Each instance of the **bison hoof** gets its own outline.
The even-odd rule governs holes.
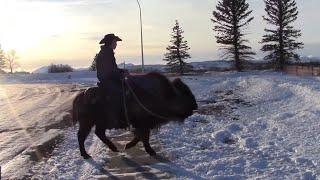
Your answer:
[[[91,156],[87,154],[85,154],[81,156],[85,159],[91,159]]]
[[[119,151],[115,146],[114,148],[110,148],[112,152],[119,152]]]
[[[151,156],[156,156],[157,155],[155,151],[152,149],[148,150],[147,149],[147,153]]]

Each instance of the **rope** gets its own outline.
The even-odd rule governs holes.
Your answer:
[[[135,99],[139,105],[140,106],[148,113],[153,116],[158,118],[166,120],[170,118],[166,117],[165,117],[157,114],[153,112],[143,105],[137,96],[134,92],[132,88],[125,80],[127,80],[128,78],[126,77],[124,81],[123,79],[123,82],[125,82],[130,91],[133,95]]]
[[[125,77],[122,81],[123,97],[124,106],[125,114],[126,121],[129,127],[129,131],[132,127],[132,126],[129,120],[127,107],[126,104],[125,90],[125,86],[126,84],[129,90],[133,95],[135,99],[139,105],[140,106],[148,113],[153,116],[158,118],[166,120],[170,118],[169,117],[165,117],[161,115],[159,115],[153,112],[143,105],[141,101],[140,101],[138,97],[134,92],[131,86],[125,81],[128,80],[128,77]],[[196,101],[199,102],[209,102],[204,100],[205,101]]]
[[[123,97],[124,108],[125,114],[125,118],[130,132],[132,128],[132,125],[129,120],[127,107],[125,95],[125,79],[126,78],[122,79],[122,83]]]

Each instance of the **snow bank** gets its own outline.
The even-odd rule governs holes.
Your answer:
[[[272,72],[257,72],[237,73],[232,72],[228,73],[214,73],[210,76],[198,77],[187,77],[183,79],[190,85],[198,100],[205,103],[200,104],[199,113],[204,108],[212,107],[212,114],[206,112],[206,115],[196,114],[189,118],[183,126],[172,124],[165,126],[157,135],[162,141],[162,145],[176,166],[180,166],[197,176],[206,179],[253,179],[257,178],[266,179],[315,179],[320,176],[320,155],[320,137],[319,133],[320,123],[319,119],[320,111],[320,100],[314,97],[320,97],[320,79],[311,77],[298,77]],[[185,173],[179,173],[179,179],[186,179],[189,175]],[[214,110],[217,105],[224,108],[219,111]]]
[[[44,74],[48,73],[49,67],[47,66],[43,66],[45,67],[41,67],[37,69],[32,72],[34,74]]]

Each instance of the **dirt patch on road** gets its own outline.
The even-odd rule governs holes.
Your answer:
[[[245,101],[241,96],[237,95],[236,90],[226,90],[224,91],[216,91],[212,94],[212,98],[209,99],[211,100],[205,100],[200,102],[198,113],[204,115],[212,115],[223,118],[230,118],[234,120],[238,120],[238,116],[233,112],[241,106],[245,106],[249,107],[253,105],[249,102]]]

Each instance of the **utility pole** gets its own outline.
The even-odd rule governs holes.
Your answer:
[[[143,35],[142,20],[142,13],[140,4],[139,0],[137,0],[138,6],[139,6],[140,18],[140,23],[141,39],[141,47],[142,63],[142,73],[146,72],[145,71],[144,64],[144,55],[143,40]]]

